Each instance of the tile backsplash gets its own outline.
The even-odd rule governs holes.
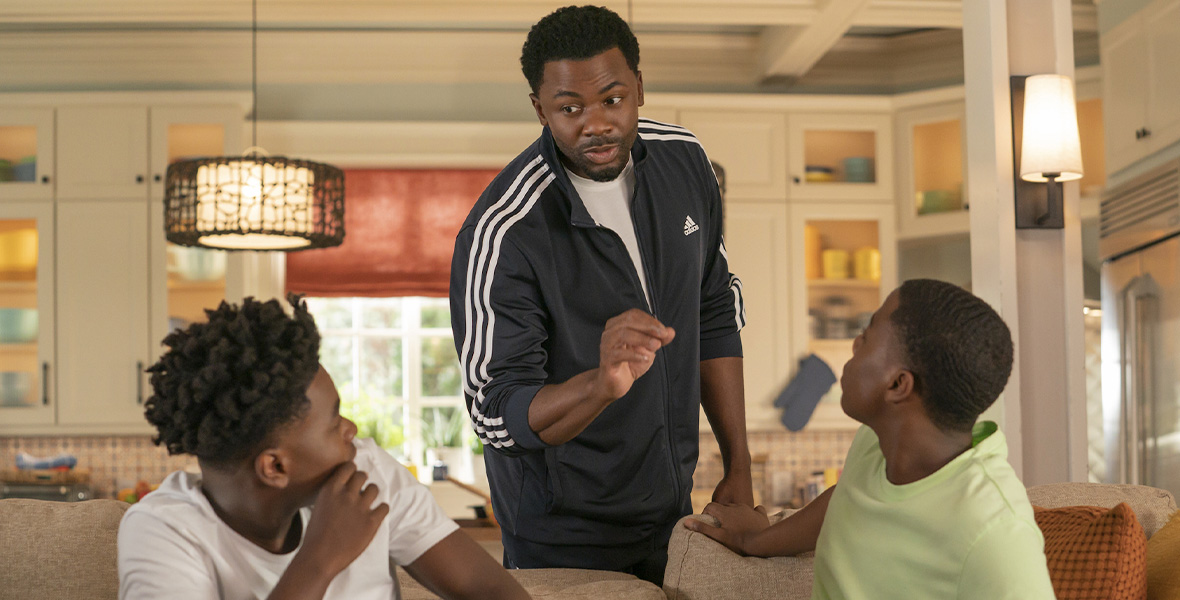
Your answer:
[[[855,430],[843,431],[754,431],[747,434],[751,455],[765,454],[767,458],[762,474],[756,467],[753,474],[755,491],[761,493],[762,503],[772,503],[791,495],[797,486],[806,482],[811,473],[829,468],[842,468],[847,451],[855,435]],[[703,433],[700,437],[700,451],[697,468],[694,477],[694,489],[711,491],[721,479],[723,472],[718,445],[712,433]]]
[[[90,469],[93,494],[97,498],[110,498],[122,487],[132,487],[135,482],[142,479],[150,483],[159,483],[169,473],[186,468],[197,469],[196,459],[188,456],[169,456],[164,448],[153,445],[149,436],[78,436],[74,437],[0,437],[0,468],[9,469],[14,468],[17,454],[23,452],[39,457],[49,457],[64,453],[75,455],[78,460],[77,467]]]
[[[111,497],[121,487],[130,487],[140,479],[157,484],[171,471],[197,468],[196,458],[185,456],[169,456],[164,448],[155,446],[148,436],[77,436],[73,437],[0,437],[0,468],[14,468],[16,454],[23,452],[42,458],[68,452],[78,458],[78,466],[90,469],[92,486],[95,497]],[[761,477],[755,472],[755,485],[767,502],[781,492],[773,489],[776,482],[793,486],[804,482],[812,472],[831,467],[841,467],[854,435],[853,431],[817,432],[801,432],[774,431],[770,432],[750,432],[748,436],[751,454],[766,454],[765,475]],[[700,436],[700,456],[693,486],[698,490],[711,490],[723,476],[718,446],[712,434],[705,433]]]

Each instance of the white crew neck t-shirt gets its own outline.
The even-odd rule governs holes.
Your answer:
[[[598,225],[612,230],[621,238],[630,256],[641,284],[646,299],[650,308],[650,297],[630,210],[635,184],[633,161],[629,159],[628,163],[621,174],[610,182],[600,182],[581,177],[566,169],[571,182],[592,217]]]
[[[201,475],[179,471],[169,475],[159,488],[131,507],[123,517],[118,534],[118,565],[121,600],[145,598],[196,599],[266,599],[298,551],[276,555],[259,547],[228,527],[215,513],[200,487]],[[390,511],[370,544],[361,555],[331,582],[324,599],[395,600],[401,597],[389,563],[408,565],[459,527],[442,512],[426,487],[417,482],[403,466],[370,439],[357,439],[355,465],[379,488],[378,501],[389,503]],[[304,532],[315,508],[311,507],[299,511]]]

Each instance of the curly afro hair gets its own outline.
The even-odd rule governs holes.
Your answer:
[[[935,280],[919,279],[906,281],[899,289],[899,307],[892,313],[891,321],[915,379],[915,387],[931,420],[943,430],[970,431],[977,419],[996,399],[1006,386],[1013,364],[1013,344],[1009,328],[999,315],[985,302],[967,291],[952,284]]]
[[[154,394],[146,402],[145,418],[159,431],[153,442],[165,446],[170,454],[191,454],[212,465],[224,465],[245,459],[258,450],[279,427],[300,417],[310,404],[305,394],[319,367],[318,357],[320,337],[313,319],[299,296],[288,296],[295,313],[289,317],[278,300],[262,302],[246,297],[240,307],[224,302],[215,310],[206,310],[208,323],[197,323],[167,336],[163,342],[167,349],[160,361],[148,369]]]
[[[537,93],[542,83],[544,66],[547,62],[565,60],[583,60],[591,58],[613,48],[618,48],[622,53],[630,69],[638,75],[639,55],[638,41],[625,21],[618,15],[607,8],[587,5],[560,8],[538,21],[531,29],[522,50],[521,63],[523,72],[533,92]]]

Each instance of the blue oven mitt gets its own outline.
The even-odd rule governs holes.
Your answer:
[[[775,400],[774,406],[784,409],[780,421],[791,431],[799,431],[806,425],[820,400],[837,380],[833,370],[814,353],[800,361],[799,368],[795,376]]]

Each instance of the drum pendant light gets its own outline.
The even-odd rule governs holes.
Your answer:
[[[338,246],[344,239],[344,174],[339,168],[326,164],[280,156],[270,156],[257,145],[257,0],[252,0],[252,144],[242,156],[201,158],[176,162],[167,168],[165,186],[165,224],[167,240],[180,245],[233,250],[297,250]]]

